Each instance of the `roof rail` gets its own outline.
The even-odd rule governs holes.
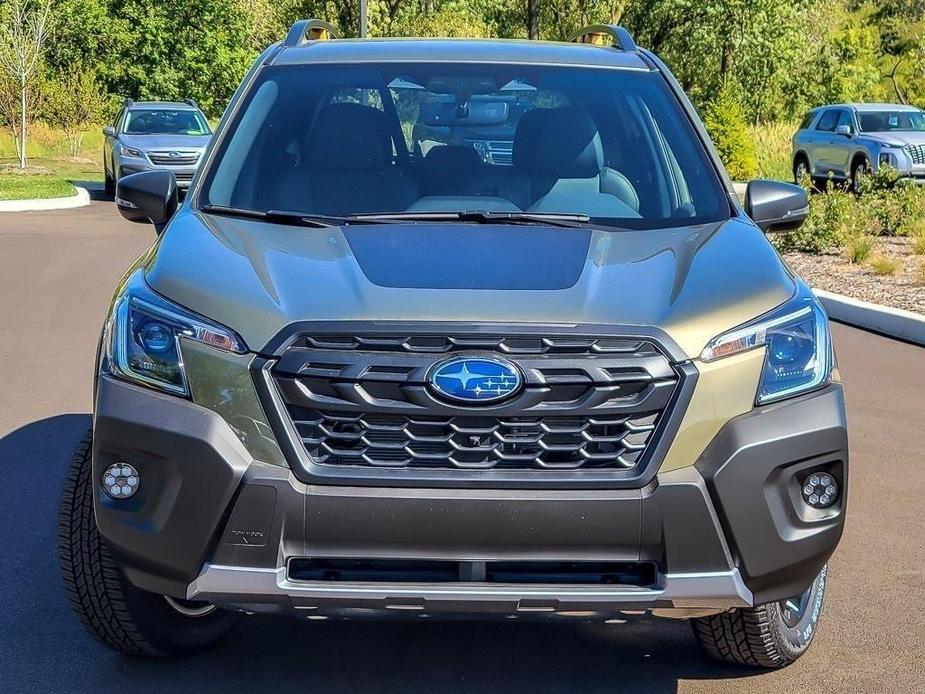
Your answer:
[[[634,52],[638,50],[635,42],[629,31],[620,25],[597,24],[584,27],[570,37],[568,41],[579,43],[586,43],[601,46],[606,45],[607,36],[612,39],[615,47],[623,51]]]
[[[130,97],[127,97],[123,99],[123,104],[122,104],[124,108],[128,108],[134,104],[134,100]]]
[[[338,38],[335,27],[331,24],[322,20],[316,19],[305,19],[294,22],[291,26],[283,43],[287,47],[294,47],[315,40],[328,40]]]
[[[183,102],[195,108],[199,108],[199,106],[196,100],[191,98],[187,98],[183,100]]]

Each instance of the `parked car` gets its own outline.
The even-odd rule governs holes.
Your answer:
[[[792,141],[794,181],[799,182],[808,174],[817,184],[830,177],[838,181],[849,181],[854,192],[860,192],[863,175],[886,165],[896,169],[900,176],[925,182],[925,112],[915,107],[903,105],[870,103],[830,105],[814,109],[805,115]]]
[[[173,173],[180,189],[188,188],[205,149],[211,138],[211,130],[205,115],[192,100],[185,102],[134,101],[127,100],[116,116],[112,124],[104,128],[104,177],[107,194],[114,195],[116,182],[125,175],[152,170],[165,170]]]
[[[787,269],[763,232],[797,227],[807,216],[807,191],[786,182],[752,181],[741,206],[695,111],[666,66],[619,27],[592,27],[566,42],[311,39],[334,33],[329,24],[302,20],[255,62],[229,107],[183,206],[178,207],[174,177],[164,170],[132,174],[117,182],[117,210],[130,221],[153,223],[160,240],[130,267],[113,296],[96,367],[93,427],[74,455],[60,510],[60,557],[72,606],[90,631],[108,645],[127,654],[166,655],[191,652],[224,636],[243,614],[440,616],[448,614],[609,619],[629,611],[690,620],[708,654],[729,662],[780,668],[804,654],[818,630],[831,556],[843,532],[848,476],[845,406],[825,313],[805,283]],[[473,99],[500,104],[511,81],[534,88],[533,106],[518,117],[510,164],[448,161],[449,143],[418,154],[412,134],[423,104],[452,99],[453,128],[479,111]]]

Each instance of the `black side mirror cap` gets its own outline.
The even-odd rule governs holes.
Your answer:
[[[809,197],[807,191],[796,185],[779,181],[765,180],[755,180],[748,184],[745,197],[745,212],[764,232],[793,230],[802,225],[809,214]]]
[[[115,200],[119,212],[127,220],[139,223],[150,223],[154,225],[157,233],[161,232],[177,210],[178,204],[178,192],[174,174],[169,171],[153,170],[127,175],[117,181]]]

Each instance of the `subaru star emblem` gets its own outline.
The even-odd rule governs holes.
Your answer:
[[[176,151],[170,151],[168,155],[169,157],[173,159],[178,158],[180,157],[180,153]]]
[[[506,360],[494,358],[458,357],[438,363],[432,369],[428,378],[431,388],[439,395],[450,400],[473,403],[488,403],[495,402],[508,398],[517,392],[522,384],[521,374],[515,366]]]

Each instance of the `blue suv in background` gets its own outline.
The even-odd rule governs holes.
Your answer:
[[[862,176],[886,164],[897,170],[902,177],[925,181],[925,112],[913,106],[874,103],[830,105],[817,108],[806,114],[792,140],[794,179],[799,183],[808,174],[814,181],[829,177],[841,181],[850,181],[853,191],[860,192]]]

